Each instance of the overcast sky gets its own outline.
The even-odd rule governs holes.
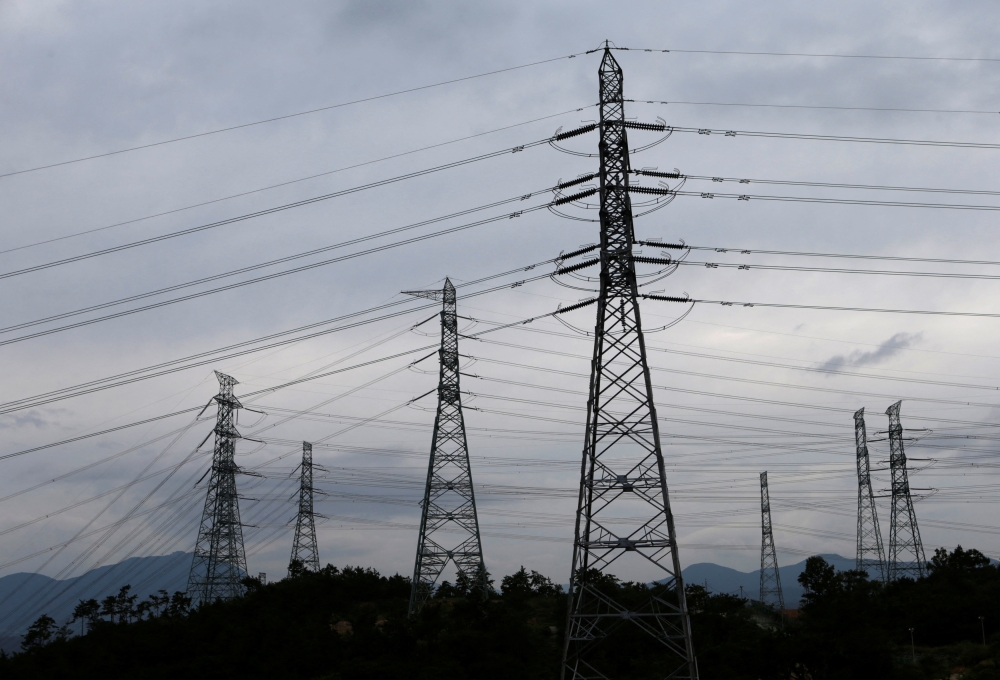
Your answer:
[[[628,99],[702,104],[628,104],[626,116],[691,128],[998,143],[1000,61],[897,60],[703,54],[662,49],[996,58],[1000,8],[993,2],[774,3],[576,2],[74,2],[0,0],[0,175],[543,61],[548,63],[92,160],[0,177],[0,272],[10,272],[259,211],[539,140],[596,118],[597,72],[601,42],[658,52],[618,51]],[[900,398],[926,550],[961,543],[1000,557],[994,448],[1000,319],[698,305],[682,323],[648,337],[682,564],[712,561],[749,571],[759,565],[759,472],[769,470],[779,562],[791,563],[818,552],[854,556],[856,486],[852,412],[865,407],[871,439],[884,440],[885,408]],[[239,443],[239,463],[266,476],[240,479],[250,572],[285,573],[290,547],[298,441],[327,439],[316,451],[322,561],[411,573],[434,399],[405,404],[436,386],[434,359],[398,372],[424,351],[249,399],[239,427],[268,441]],[[0,347],[4,403],[243,342],[404,299],[400,291],[466,282],[538,263],[597,239],[597,226],[538,211],[286,276]],[[5,340],[544,204],[546,187],[597,168],[595,160],[543,146],[94,258],[0,279],[3,327],[39,320],[528,194],[526,200],[274,266],[0,335]],[[488,568],[498,578],[524,565],[567,581],[591,341],[550,319],[464,344],[469,435]],[[0,503],[0,574],[38,570],[64,577],[129,556],[193,549],[211,445],[188,458],[212,427],[213,408],[195,423],[193,413],[1,461],[0,496],[40,486]],[[997,212],[683,197],[636,222],[637,235],[717,248],[998,260]],[[434,322],[406,331],[434,312],[424,311],[0,416],[0,453],[7,454],[203,404],[218,390],[212,369],[236,376],[240,395],[334,365],[344,367],[437,343]],[[998,150],[677,133],[634,158],[633,165],[700,176],[995,191]],[[652,289],[710,300],[1000,313],[999,281],[684,266]],[[459,301],[470,333],[553,310],[589,295],[545,280]],[[1000,206],[999,196],[691,181],[685,191]],[[698,252],[689,261],[997,275],[998,267]],[[677,304],[644,302],[645,326],[661,327],[685,310]],[[709,105],[705,102],[994,112],[946,113]],[[888,486],[887,441],[871,443],[877,493]],[[147,514],[45,553],[78,534],[113,525],[133,511]],[[592,306],[566,317],[577,328],[593,327]],[[593,133],[565,143],[579,152],[597,152]],[[289,420],[282,410],[314,409],[312,417]],[[634,148],[658,137],[638,131],[629,138]],[[879,516],[888,541],[888,501],[882,497]],[[493,282],[509,285],[529,275],[512,273]],[[395,408],[378,422],[341,430]],[[566,371],[549,375],[509,363]],[[125,451],[119,458],[56,478]]]

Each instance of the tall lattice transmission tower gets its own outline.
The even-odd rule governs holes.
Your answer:
[[[872,568],[876,570],[881,581],[885,582],[887,577],[884,552],[870,475],[870,464],[863,407],[854,413],[858,486],[857,539],[856,570],[867,571]]]
[[[233,387],[238,383],[233,377],[215,371],[221,389],[214,399],[218,407],[213,458],[204,508],[188,581],[187,593],[196,601],[209,602],[219,599],[230,599],[243,594],[242,580],[247,576],[247,569],[235,476],[240,471],[234,460],[235,442],[242,437],[236,428],[236,411],[243,406],[233,394]]]
[[[760,585],[760,601],[781,611],[785,609],[772,527],[767,472],[760,472],[762,530]]]
[[[410,616],[416,613],[433,593],[435,585],[449,562],[453,562],[459,573],[485,591],[486,572],[484,563],[460,392],[456,289],[447,277],[441,291],[406,291],[410,295],[442,301],[441,325],[440,372],[437,407],[424,497],[421,503],[422,510],[409,609]]]
[[[318,571],[320,567],[319,554],[313,506],[313,475],[312,444],[308,442],[302,442],[302,461],[300,467],[300,478],[299,501],[297,518],[289,566],[289,575],[292,575],[293,567],[297,562],[301,567],[311,571]]]
[[[640,318],[633,248],[635,240],[629,189],[630,160],[624,113],[623,71],[606,47],[599,70],[600,120],[600,283],[586,431],[573,554],[562,678],[625,678],[654,673],[662,677],[693,679],[697,672],[656,415]],[[656,569],[659,585],[644,602],[623,601],[609,579],[612,564],[618,569]],[[647,633],[648,648],[638,647],[633,633]],[[622,654],[618,640],[629,646],[631,654]]]
[[[890,462],[891,478],[891,513],[888,579],[893,580],[905,577],[917,579],[925,575],[926,560],[910,492],[900,419],[901,400],[886,409],[889,417]]]

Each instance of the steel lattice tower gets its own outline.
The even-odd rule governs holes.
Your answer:
[[[460,392],[457,315],[457,296],[453,285],[447,277],[441,291],[406,291],[411,295],[442,301],[441,326],[440,372],[437,407],[424,497],[421,504],[422,511],[409,608],[410,615],[415,614],[432,594],[436,583],[449,561],[453,561],[460,574],[484,588],[486,578]],[[458,535],[447,541],[442,534]]]
[[[762,529],[761,559],[760,582],[760,601],[781,611],[785,609],[772,528],[767,472],[760,472]]]
[[[318,544],[316,533],[313,505],[313,477],[312,444],[308,442],[303,442],[302,460],[300,468],[300,483],[298,511],[289,568],[289,576],[292,572],[292,564],[297,561],[307,570],[318,571],[320,567]]]
[[[243,406],[233,394],[233,387],[238,383],[233,377],[215,371],[221,390],[214,399],[218,406],[214,452],[205,504],[189,577],[187,592],[196,601],[209,602],[219,599],[229,599],[243,595],[242,580],[247,576],[247,570],[235,477],[240,471],[234,460],[235,443],[241,436],[235,426],[235,412]]]
[[[624,114],[622,70],[607,47],[599,69],[600,119],[600,178],[601,272],[586,431],[572,563],[568,617],[562,677],[571,679],[625,677],[650,673],[649,666],[634,670],[616,647],[617,634],[646,633],[654,651],[648,657],[664,664],[653,671],[664,677],[692,679],[698,677],[679,559],[637,297],[637,286],[632,250],[634,239],[633,220],[628,188],[630,161]],[[607,585],[610,565],[617,562],[619,567],[655,566],[660,584],[643,603],[618,602],[615,588]],[[634,650],[634,640],[625,642]]]
[[[886,582],[886,569],[883,545],[871,483],[869,454],[867,446],[866,427],[864,419],[864,408],[854,413],[858,483],[857,543],[856,570],[866,571],[871,567],[876,567],[881,581]]]
[[[895,580],[903,577],[918,578],[924,576],[926,561],[909,487],[900,420],[900,400],[887,409],[886,413],[889,417],[890,462],[891,478],[891,500],[892,506],[890,530],[889,561],[889,580]],[[911,561],[905,560],[911,556]]]

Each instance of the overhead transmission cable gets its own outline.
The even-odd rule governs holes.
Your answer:
[[[1000,62],[1000,58],[976,57],[913,56],[830,53],[811,53],[755,51],[714,50],[670,49],[658,49],[617,47],[611,46],[610,50],[641,52],[694,54],[735,55],[746,56],[773,56],[856,59],[931,61],[982,62]]]
[[[549,143],[550,138],[544,139],[439,165],[329,193],[213,222],[86,253],[6,272],[0,274],[0,279],[5,279],[126,250],[212,229],[242,221],[344,196],[449,169],[525,150]]]
[[[696,246],[684,244],[661,244],[647,241],[643,244],[650,246],[737,254],[761,254],[787,256],[837,258],[890,261],[974,265],[1000,266],[1000,261],[945,258],[935,258],[900,256],[832,253],[801,251],[792,251],[706,246]]]
[[[715,183],[762,184],[790,186],[801,186],[827,188],[852,189],[890,191],[971,195],[1000,196],[1000,191],[986,190],[957,189],[922,187],[911,187],[888,185],[875,185],[827,182],[783,180],[716,176],[695,175],[684,173],[671,173],[671,177],[690,180],[710,181]],[[634,174],[641,175],[646,174],[643,170],[633,170]]]
[[[584,107],[573,109],[494,129],[426,146],[420,148],[346,166],[332,170],[222,197],[108,225],[48,239],[20,246],[0,250],[0,254],[12,252],[102,231],[184,211],[282,187],[398,158],[476,138],[564,115],[569,113],[582,111],[594,105],[589,105]]]
[[[792,133],[703,128],[675,126],[667,125],[665,131],[699,134],[707,136],[716,135],[727,137],[751,137],[844,142],[883,144],[894,145],[989,149],[1000,149],[1000,144],[996,143],[906,139],[853,136],[826,135],[802,133]]]
[[[326,329],[257,347],[248,346],[313,329],[373,312],[411,303],[412,299],[401,299],[396,301],[322,321],[275,333],[208,351],[95,380],[0,404],[0,414],[31,407],[171,373],[243,355],[265,350],[415,312],[433,308],[434,304],[427,304],[385,314],[380,316]],[[460,284],[459,288],[475,285],[513,274],[532,270],[536,267],[555,262],[556,257],[542,262],[484,277]],[[505,289],[550,276],[546,273],[534,277],[465,294],[465,297],[472,297]]]
[[[927,310],[851,307],[815,305],[727,301],[674,297],[651,294],[641,294],[642,298],[672,302],[711,304],[717,304],[722,306],[750,308],[755,307],[790,309],[803,309],[827,311],[842,311],[876,313],[907,314],[981,318],[1000,318],[1000,313],[966,312]]]
[[[155,142],[70,160],[18,170],[0,174],[0,178],[33,172],[45,169],[62,166],[164,145],[269,123],[387,98],[488,76],[512,71],[580,56],[586,53],[576,53],[478,74],[405,89],[317,108],[218,129]]]
[[[913,401],[959,405],[979,406],[987,408],[995,408],[996,404],[950,399],[944,399],[865,392],[826,387],[818,387],[737,377],[730,375],[720,375],[662,367],[650,366],[651,371],[734,382],[839,394],[846,394],[884,399],[902,399]],[[589,360],[585,356],[568,352],[518,344],[489,339],[481,339],[480,342],[521,350],[582,360]],[[500,364],[517,365],[512,363],[476,356],[477,360]],[[825,406],[823,410],[834,410],[847,413],[847,409],[835,409]],[[661,388],[676,391],[673,386]],[[536,367],[530,367],[534,370],[546,370]],[[713,394],[712,396],[729,396]]]
[[[941,278],[987,280],[1000,280],[1000,274],[986,274],[935,272],[881,270],[857,269],[783,265],[745,264],[713,262],[683,261],[676,263],[680,266],[696,266],[714,269],[734,269],[746,271],[755,270],[829,273],[842,274],[901,276],[927,278]]]
[[[816,197],[749,194],[689,191],[683,190],[669,190],[669,194],[677,196],[698,197],[705,199],[733,199],[744,202],[755,201],[787,202],[873,206],[936,209],[946,209],[980,211],[1000,211],[999,205],[956,204],[920,202],[891,201],[868,199],[851,199]],[[631,190],[641,190],[641,187],[635,187]]]
[[[520,202],[552,190],[552,186],[510,198],[501,200],[364,236],[225,272],[123,298],[0,328],[0,333],[6,333],[136,301],[214,281],[381,238],[387,236],[513,203]],[[499,215],[458,226],[320,261],[210,289],[83,321],[0,341],[0,346],[55,333],[221,292],[313,269],[467,229],[517,217],[526,212],[531,212],[545,208],[547,204]]]
[[[202,407],[197,406],[127,424],[104,430],[97,432],[79,436],[65,440],[35,447],[10,454],[0,455],[0,460],[16,457],[30,453],[102,435],[143,424],[154,422],[179,415],[200,410]],[[392,359],[431,349],[436,345],[429,345],[427,346],[401,352],[385,357],[372,360],[344,368],[312,375],[308,377],[298,379],[286,382],[280,385],[258,390],[241,396],[245,399],[254,396],[272,392],[290,386],[304,382],[340,373]],[[481,291],[477,291],[465,296],[469,297],[510,287],[509,285],[495,287]],[[7,412],[23,409],[43,402],[32,402],[28,405],[23,405],[10,408]],[[434,304],[416,307],[405,311],[410,312],[428,309],[434,306]],[[73,394],[56,397],[54,396],[43,403],[51,403],[49,402],[72,396],[77,396],[77,394]],[[401,312],[387,315],[374,320],[379,320],[393,316],[398,316]],[[530,279],[535,280],[543,278],[547,278],[549,274],[546,273]],[[290,341],[284,341],[270,345],[268,347],[298,340],[294,339]],[[470,285],[486,279],[480,279],[480,280],[466,283],[461,285]],[[243,351],[225,358],[247,353],[247,351]],[[171,372],[184,369],[176,368],[166,372]],[[252,351],[258,351],[265,348],[256,348]],[[102,389],[108,388],[112,386],[106,386],[99,388]],[[536,265],[532,265],[526,269],[531,269]],[[524,268],[512,271],[523,271]],[[494,276],[485,278],[488,279],[496,277]],[[324,331],[321,333],[332,332],[330,331]],[[219,359],[212,359],[211,361],[215,361]],[[95,388],[88,391],[95,391]],[[551,262],[554,260],[550,260],[546,262]],[[516,285],[524,282],[518,282]],[[342,326],[336,330],[342,329]],[[6,408],[8,405],[2,405]],[[184,368],[191,367],[190,365]],[[136,379],[128,381],[131,382]]]
[[[226,272],[87,307],[1,328],[0,334],[111,307],[233,276],[370,240],[402,231],[423,226],[473,212],[523,200],[525,195],[495,202],[390,230],[275,259]],[[883,187],[879,186],[770,180],[727,178],[678,174],[682,178],[747,183],[765,183],[847,188],[877,189],[965,194],[1000,195],[1000,192],[902,187]],[[195,296],[188,296],[146,307],[130,310],[129,314],[188,299],[232,288],[228,286],[199,293]],[[984,262],[953,260],[917,260],[918,261],[993,264]],[[525,194],[530,197],[551,189],[551,188]],[[333,261],[310,264],[311,268],[328,264]],[[243,285],[269,279],[261,278],[239,284]],[[303,269],[294,269],[284,273],[296,273]],[[784,254],[779,251],[752,251]],[[113,315],[98,320],[117,317]],[[635,174],[647,174],[641,170]],[[890,259],[909,259],[905,258],[885,258]],[[95,323],[95,319],[86,323]]]
[[[886,112],[968,114],[979,114],[998,115],[1000,111],[995,111],[976,109],[943,109],[921,108],[857,106],[819,105],[761,103],[726,102],[691,101],[675,100],[668,101],[660,100],[629,99],[625,102],[667,105],[711,106],[728,107],[768,108],[789,109],[820,110]]]

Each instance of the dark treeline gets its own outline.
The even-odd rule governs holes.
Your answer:
[[[73,622],[62,626],[43,616],[25,634],[22,653],[0,657],[0,678],[276,678],[330,680],[421,678],[431,679],[558,678],[567,595],[546,576],[523,569],[505,578],[486,600],[463,579],[455,584],[444,583],[418,617],[407,619],[410,579],[383,576],[371,569],[326,567],[317,573],[298,570],[293,577],[266,585],[249,578],[244,598],[194,607],[182,593],[157,593],[141,601],[128,587],[101,600],[81,601]],[[748,600],[690,585],[687,590],[702,680],[825,680],[887,678],[930,680],[957,675],[965,680],[1000,678],[997,665],[1000,632],[1000,570],[977,551],[959,549],[935,553],[927,578],[882,586],[862,572],[837,572],[820,557],[810,558],[800,580],[807,592],[797,616],[783,616]],[[655,678],[661,652],[628,626],[620,626],[601,650],[625,678]],[[602,589],[616,590],[619,602],[648,599],[650,586],[603,577]]]

